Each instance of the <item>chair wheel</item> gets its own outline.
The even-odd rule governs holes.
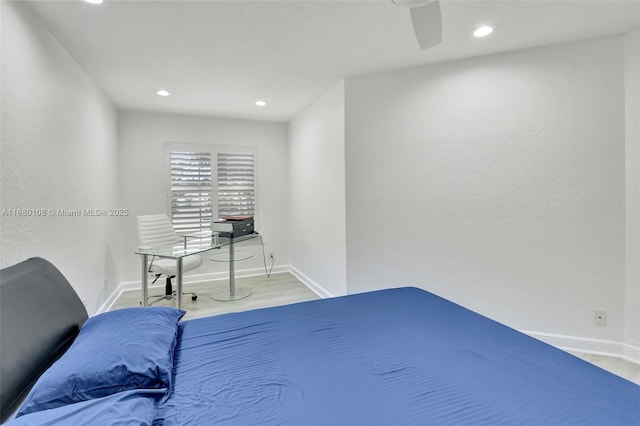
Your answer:
[[[191,297],[192,302],[193,301],[197,300],[198,297],[199,296],[195,295]]]

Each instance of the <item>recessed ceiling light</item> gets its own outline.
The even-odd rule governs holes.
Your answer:
[[[159,90],[157,90],[156,93],[159,96],[164,96],[162,97],[170,96],[170,94],[167,90],[161,89]]]
[[[263,107],[267,105],[266,101],[262,100],[259,100],[255,102],[255,105],[261,107]]]
[[[96,5],[102,4],[105,1],[103,0],[85,0],[85,2]]]
[[[483,25],[476,28],[476,29],[473,34],[476,37],[483,37],[487,36],[493,32],[496,26],[492,25]]]

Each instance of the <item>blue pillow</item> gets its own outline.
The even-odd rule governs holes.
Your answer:
[[[84,401],[55,408],[36,412],[25,415],[8,422],[4,425],[17,426],[57,426],[80,425],[129,425],[133,426],[152,425],[156,415],[158,403],[165,394],[166,389],[155,389],[151,390],[136,390],[126,391],[105,397]]]
[[[177,341],[178,321],[186,312],[170,307],[151,307],[120,309],[95,316],[87,320],[81,329],[79,334],[67,352],[46,371],[37,381],[19,410],[17,416],[87,400],[102,397],[126,390],[170,388],[172,375],[174,350]]]

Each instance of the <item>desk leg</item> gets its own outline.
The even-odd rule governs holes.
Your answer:
[[[251,289],[240,288],[236,289],[235,284],[235,264],[234,243],[232,237],[229,247],[229,292],[223,291],[217,291],[213,293],[211,297],[216,300],[223,301],[232,301],[245,298],[251,295],[252,293]]]
[[[229,269],[230,279],[229,283],[230,287],[229,293],[231,298],[235,297],[235,267],[234,265],[235,261],[234,248],[233,239],[231,239],[231,243],[229,246]]]
[[[176,273],[177,283],[176,294],[177,308],[181,310],[182,300],[183,285],[182,262],[182,257],[178,257],[176,260],[177,264],[176,265]]]
[[[147,271],[148,263],[148,255],[146,254],[141,255],[142,261],[141,289],[142,299],[141,304],[144,308],[148,303],[148,275]]]

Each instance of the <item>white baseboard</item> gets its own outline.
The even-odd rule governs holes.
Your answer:
[[[310,289],[320,297],[322,298],[326,298],[335,297],[331,293],[315,282],[307,276],[291,265],[289,265],[289,272],[306,285]]]
[[[556,347],[565,350],[583,353],[607,356],[621,358],[631,362],[640,364],[640,348],[635,347],[621,342],[606,340],[587,338],[528,331],[521,331],[530,336]]]
[[[621,358],[622,358],[629,361],[640,364],[640,349],[639,347],[635,347],[631,345],[625,344],[623,344]]]
[[[105,301],[98,309],[93,315],[96,315],[110,310],[113,305],[118,298],[124,290],[122,289],[123,283],[121,283],[107,298]],[[92,316],[91,314],[88,316]]]

